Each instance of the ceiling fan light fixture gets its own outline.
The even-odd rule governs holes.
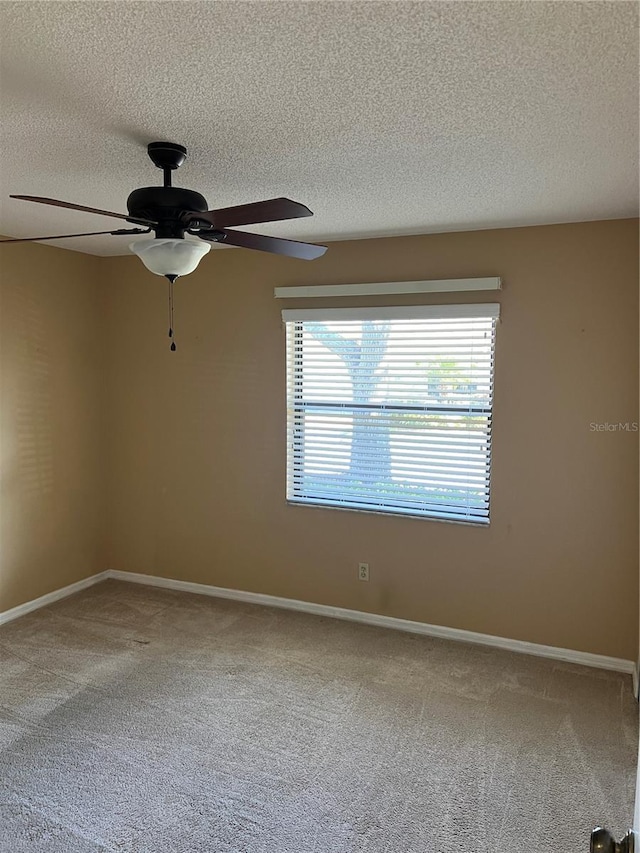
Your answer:
[[[139,257],[147,268],[154,274],[162,276],[180,277],[192,273],[197,267],[200,261],[212,246],[204,241],[172,238],[150,238],[130,243],[130,250]]]

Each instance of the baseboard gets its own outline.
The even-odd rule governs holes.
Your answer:
[[[117,570],[106,570],[8,610],[0,613],[0,625],[55,602],[109,578],[156,587],[164,588],[290,610],[433,637],[487,646],[524,654],[629,674],[633,677],[634,695],[638,696],[638,668],[634,661],[505,638],[459,629],[413,621],[366,612],[264,594]]]
[[[103,571],[57,590],[53,591],[33,600],[26,602],[11,609],[0,612],[0,625],[4,624],[35,610],[46,606],[96,584],[108,578],[110,574],[108,571]]]
[[[255,604],[292,610],[428,636],[488,646],[518,653],[629,674],[636,678],[636,665],[633,661],[601,655],[499,637],[460,629],[452,628],[371,613],[245,591],[116,570],[109,570],[106,576],[119,580]]]
[[[640,698],[640,662],[636,662],[634,665],[632,674],[633,678],[633,690],[634,696],[638,701]]]

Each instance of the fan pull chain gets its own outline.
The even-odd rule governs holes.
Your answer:
[[[168,335],[171,340],[171,344],[170,348],[174,353],[177,349],[174,338],[174,283],[177,276],[173,275],[167,275],[166,277],[169,282],[169,331]]]

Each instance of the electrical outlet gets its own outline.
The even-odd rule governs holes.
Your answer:
[[[361,581],[369,581],[369,564],[365,562],[360,562],[358,565],[358,579]]]

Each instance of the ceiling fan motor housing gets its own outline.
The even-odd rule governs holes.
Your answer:
[[[183,237],[186,230],[193,227],[193,223],[185,222],[182,215],[186,212],[206,212],[208,208],[207,201],[201,194],[191,190],[177,187],[160,187],[156,186],[136,189],[129,196],[127,200],[127,209],[132,218],[151,220],[160,223],[153,229],[158,237],[166,237],[179,238]]]

